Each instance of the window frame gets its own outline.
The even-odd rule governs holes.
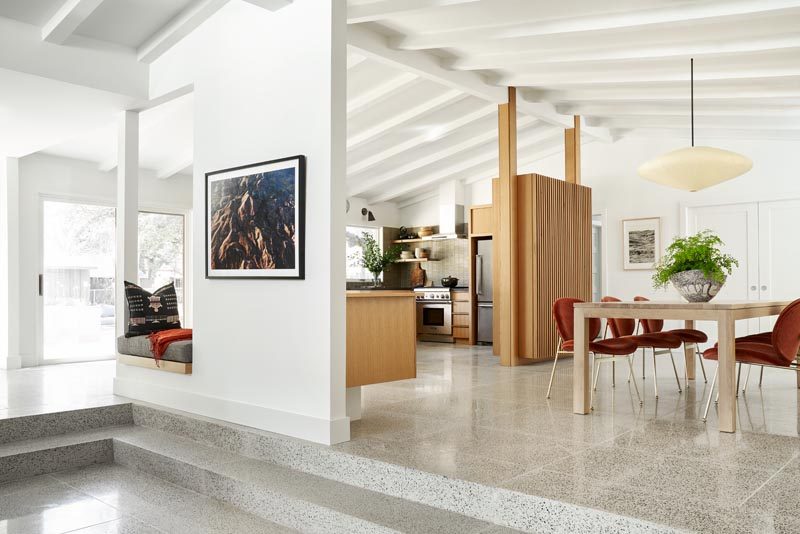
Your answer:
[[[361,225],[356,225],[346,224],[346,233],[353,228],[358,229],[361,231],[370,231],[375,232],[376,240],[383,251],[383,236],[382,227]],[[372,277],[370,273],[362,268],[358,268],[369,275],[365,278],[350,278],[348,270],[350,269],[350,258],[346,257],[346,283],[359,283],[372,282]],[[383,280],[383,273],[381,273],[378,279]]]

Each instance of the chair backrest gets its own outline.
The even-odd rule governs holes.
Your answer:
[[[574,340],[574,304],[585,302],[576,298],[561,298],[554,301],[552,308],[552,313],[557,329],[562,341],[569,341]],[[589,323],[589,339],[592,340],[598,337],[601,327],[601,321],[597,318],[590,318]]]
[[[644,334],[662,332],[664,325],[664,320],[642,319],[641,322]],[[635,296],[633,301],[644,302],[649,301],[649,299],[645,297],[641,296]]]
[[[772,333],[772,343],[777,353],[789,363],[795,360],[800,349],[800,299],[794,301],[782,311],[777,320]]]
[[[623,319],[609,318],[608,322],[611,328],[612,334],[615,337],[620,337],[634,334],[636,323],[634,319]],[[612,296],[606,296],[601,299],[604,302],[621,302],[621,300]]]

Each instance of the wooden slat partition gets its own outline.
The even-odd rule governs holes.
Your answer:
[[[496,244],[495,240],[500,223],[500,211],[499,207],[500,189],[500,182],[499,178],[492,179],[492,187],[493,209],[492,215],[493,219],[493,255],[492,259],[493,285],[494,289],[493,298],[493,305],[495,310],[502,304],[502,296],[498,286],[497,273],[499,273],[499,261],[500,251]],[[493,325],[493,355],[500,356],[502,344],[497,316],[494,316]],[[477,311],[473,311],[477,316]]]

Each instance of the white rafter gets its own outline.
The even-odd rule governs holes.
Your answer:
[[[696,128],[728,128],[742,130],[752,129],[757,130],[800,130],[800,117],[784,116],[785,117],[763,116],[696,116],[694,122]],[[591,125],[617,129],[637,128],[688,129],[690,125],[689,115],[687,113],[682,115],[665,115],[657,116],[623,115],[608,117],[587,117],[586,122]]]
[[[555,19],[516,21],[512,23],[478,26],[404,36],[393,39],[392,46],[402,50],[416,50],[453,47],[461,43],[561,34],[579,34],[596,31],[631,29],[674,23],[684,24],[688,21],[695,21],[720,17],[746,16],[800,7],[800,0],[735,0],[697,3],[682,3],[678,5],[642,10],[568,17]]]
[[[157,59],[204,22],[231,0],[198,0],[193,3],[166,25],[159,30],[138,48],[137,53],[139,61],[146,63],[151,63]]]
[[[444,93],[430,99],[410,108],[403,112],[394,115],[360,132],[348,135],[347,144],[347,149],[352,150],[361,146],[392,129],[412,121],[420,117],[442,108],[463,99],[467,96],[456,90],[449,90]]]
[[[422,77],[493,103],[499,104],[507,101],[507,88],[489,85],[484,77],[474,72],[463,72],[447,70],[440,63],[438,58],[425,52],[395,50],[388,45],[386,37],[359,26],[349,26],[348,31],[348,45],[360,53],[377,61],[414,73]],[[533,105],[523,102],[518,104],[518,110],[549,124],[567,128],[572,126],[572,117],[558,114],[553,106],[540,103]],[[607,141],[611,139],[610,132],[597,129],[590,129],[582,133]]]
[[[403,200],[397,201],[397,207],[401,209],[423,201],[438,197],[439,193],[438,189],[432,189],[413,196]]]
[[[413,149],[431,140],[429,133],[422,133],[402,142],[372,154],[370,156],[348,165],[347,170],[348,174],[351,175],[363,172],[380,164],[384,161],[389,158]],[[439,138],[449,135],[459,129],[477,121],[496,114],[498,109],[493,105],[487,105],[443,125],[438,128],[438,136]]]
[[[463,158],[458,162],[445,168],[421,176],[413,180],[406,180],[368,199],[369,203],[385,202],[448,179],[461,179],[461,173],[468,172],[472,169],[485,163],[497,162],[498,152],[494,146],[492,149],[484,151],[467,158]],[[535,132],[531,135],[523,136],[518,139],[517,149],[518,154],[527,149],[536,150],[536,147],[549,146],[554,142],[563,143],[563,133],[556,129],[542,132]]]
[[[347,103],[347,110],[348,118],[361,111],[406,89],[410,86],[419,81],[419,79],[415,74],[409,73],[400,73],[402,74],[388,80],[372,89],[363,92],[349,99]]]
[[[159,179],[167,179],[172,177],[191,166],[193,163],[193,155],[192,151],[188,151],[188,152],[179,156],[168,162],[156,171],[156,174]]]
[[[270,11],[275,11],[283,8],[291,4],[293,0],[243,0],[246,2],[261,8],[266,9]]]
[[[46,22],[42,28],[42,39],[46,41],[58,44],[62,44],[72,35],[79,25],[87,19],[91,14],[104,0],[66,0],[54,15]]]
[[[348,187],[348,195],[356,196],[392,182],[405,175],[424,168],[444,159],[463,154],[469,150],[496,139],[498,135],[497,128],[484,131],[463,141],[446,147],[434,153],[418,158],[413,159],[405,164],[393,166],[391,170],[364,180],[357,180]],[[526,128],[534,123],[535,119],[528,117],[521,117],[518,121],[518,127],[521,133]]]
[[[378,0],[365,4],[349,5],[347,11],[347,20],[349,24],[375,21],[416,10],[428,9],[437,7],[448,6],[471,3],[479,0]]]

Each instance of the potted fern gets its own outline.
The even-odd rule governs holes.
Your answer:
[[[731,256],[722,252],[721,248],[724,244],[719,236],[707,229],[691,236],[676,238],[668,247],[662,260],[656,265],[653,281],[655,289],[665,288],[671,283],[688,302],[708,302],[717,294],[734,268],[739,265],[737,260]]]
[[[373,275],[373,287],[380,287],[380,276],[382,272],[386,270],[400,257],[401,247],[396,244],[383,252],[380,245],[374,237],[368,233],[364,232],[361,237],[362,247],[362,251],[360,259],[361,266]]]

